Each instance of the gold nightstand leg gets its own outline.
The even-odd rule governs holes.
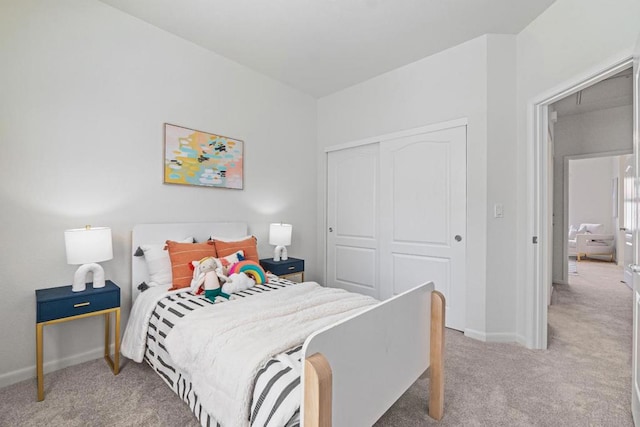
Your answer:
[[[37,400],[40,401],[44,400],[43,375],[43,325],[40,323],[36,323],[36,356],[37,360],[36,364],[37,372]]]
[[[110,312],[105,314],[105,342],[104,357],[110,367],[116,376],[119,372],[119,364],[120,342],[120,310],[118,307],[115,311],[115,352],[113,358],[111,357],[110,352]]]
[[[105,331],[104,352],[104,356],[105,358],[109,357],[110,353],[109,347],[110,335],[110,313],[105,313]]]
[[[120,344],[120,308],[118,308],[115,313],[115,350],[114,359],[115,363],[114,371],[114,375],[117,375],[119,372],[119,366]]]

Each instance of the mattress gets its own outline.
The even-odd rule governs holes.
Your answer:
[[[166,296],[158,302],[152,314],[148,327],[144,359],[179,397],[187,404],[202,426],[216,426],[220,425],[211,414],[207,413],[201,405],[188,375],[176,367],[166,349],[164,341],[178,319],[183,317],[189,313],[207,306],[225,302],[226,298],[218,297],[214,303],[200,295],[185,292]],[[262,426],[277,425],[274,420],[280,419],[278,412],[281,402],[294,393],[300,393],[300,376],[285,363],[280,355],[268,361],[259,372],[256,378],[250,415],[251,425]],[[232,294],[232,298],[247,298],[259,293],[270,292],[296,284],[288,280],[271,276],[269,283],[255,286],[247,290]],[[285,352],[288,357],[299,362],[302,354],[302,345]],[[299,426],[299,411],[285,425],[289,427]]]

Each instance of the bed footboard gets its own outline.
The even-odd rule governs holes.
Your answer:
[[[442,419],[444,404],[444,380],[443,369],[445,301],[442,294],[434,290],[433,282],[429,282],[381,303],[357,315],[339,322],[315,333],[306,340],[303,349],[305,359],[303,381],[304,397],[300,415],[304,426],[346,426],[373,425],[430,365],[430,378],[429,415],[436,419]]]

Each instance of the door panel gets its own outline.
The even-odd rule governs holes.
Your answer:
[[[373,144],[352,149],[330,152],[328,158],[327,221],[328,225],[327,236],[327,286],[340,288],[373,296],[377,298],[379,294],[377,277],[378,263],[377,251],[378,247],[377,217],[378,205],[378,144]]]
[[[395,254],[393,257],[393,268],[392,272],[393,282],[393,291],[394,295],[407,291],[414,287],[413,283],[413,271],[420,271],[426,276],[430,277],[433,282],[442,284],[441,293],[450,295],[449,278],[451,274],[450,267],[451,263],[449,259],[415,255]],[[449,298],[446,302],[447,311],[451,307]]]
[[[463,331],[465,326],[465,290],[466,178],[466,126],[380,142],[380,162],[380,293],[382,298],[388,298],[403,290],[409,289],[424,282],[433,280],[437,289],[445,295],[447,302],[446,326]]]
[[[384,167],[393,169],[391,177],[393,184],[389,202],[393,208],[393,241],[398,242],[446,245],[449,233],[449,205],[448,201],[450,189],[448,177],[448,165],[451,161],[450,147],[447,143],[429,142],[420,137],[407,138],[412,142],[393,141],[382,145],[388,150],[389,158],[385,152],[384,158],[389,162]],[[424,220],[427,211],[429,220]]]
[[[354,286],[358,286],[368,288],[374,291],[378,291],[375,289],[376,253],[374,249],[349,246],[345,246],[337,245],[335,250],[336,258],[336,268],[335,277],[337,282]]]

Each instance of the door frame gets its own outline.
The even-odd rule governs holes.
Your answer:
[[[548,321],[547,317],[549,290],[550,283],[546,282],[552,267],[549,256],[552,250],[553,242],[548,230],[551,219],[552,209],[548,202],[549,168],[547,162],[547,134],[549,105],[563,98],[593,85],[624,70],[633,66],[633,56],[629,53],[615,59],[606,61],[587,71],[570,79],[557,87],[539,95],[527,103],[527,133],[532,143],[528,144],[527,185],[527,198],[530,207],[527,211],[527,224],[531,239],[527,245],[526,257],[527,267],[527,283],[532,283],[532,291],[525,301],[527,314],[526,319],[531,328],[527,333],[526,346],[535,349],[546,349],[548,342],[547,331]],[[533,243],[536,236],[538,244]]]

